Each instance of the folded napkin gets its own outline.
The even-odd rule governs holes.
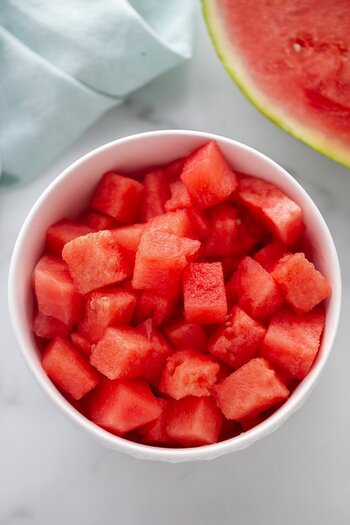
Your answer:
[[[37,175],[105,111],[121,102],[130,93],[144,84],[190,57],[191,51],[192,16],[194,8],[194,0],[101,0],[94,1],[79,0],[1,0],[0,15],[0,158],[2,166],[0,186],[15,184]]]

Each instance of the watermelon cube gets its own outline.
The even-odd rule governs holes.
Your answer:
[[[79,220],[95,231],[99,231],[108,229],[112,228],[116,226],[116,221],[111,217],[95,211],[93,210],[88,210],[80,215]]]
[[[320,341],[324,326],[325,318],[324,312],[320,311],[314,311],[299,315],[285,308],[277,313],[271,320],[260,350],[260,354],[267,359],[289,377],[301,379],[309,372],[319,349],[320,345]]]
[[[104,175],[96,188],[91,201],[92,208],[98,211],[114,218],[119,222],[128,224],[133,222],[137,219],[139,207],[142,200],[143,190],[143,186],[140,182],[113,172]]]
[[[104,291],[98,292],[92,292],[86,299],[84,315],[79,325],[79,330],[82,336],[86,338],[89,342],[94,343],[101,339],[106,329],[112,325],[129,325],[131,320],[136,303],[136,296],[130,292],[115,288]]]
[[[194,254],[199,249],[200,245],[199,241],[187,239],[191,244],[172,234],[165,233],[151,230],[146,232],[142,235],[136,256],[133,278],[133,287],[136,289],[149,289],[161,295],[174,295],[178,291],[180,284],[182,272],[187,263],[187,257]]]
[[[159,383],[166,360],[173,352],[173,350],[169,344],[161,334],[154,328],[152,320],[148,319],[138,326],[137,328],[141,334],[145,336],[151,345],[151,350],[147,360],[144,365],[140,376],[153,386],[157,388]]]
[[[106,230],[93,233],[75,239],[66,244],[63,249],[62,256],[68,266],[76,287],[80,293],[85,294],[95,289],[111,284],[120,282],[130,275],[130,267],[124,251],[116,242],[112,232]]]
[[[180,237],[192,237],[194,232],[188,215],[185,210],[176,210],[178,211],[166,213],[158,216],[150,220],[146,228],[150,231],[155,231],[167,233],[176,235]]]
[[[238,368],[257,355],[258,348],[262,341],[266,332],[266,328],[246,314],[239,306],[234,306],[224,326],[219,326],[212,336],[209,342],[209,351],[215,356],[233,368]]]
[[[253,318],[260,321],[265,321],[269,319],[282,304],[283,298],[276,283],[269,273],[256,261],[248,256],[242,260],[232,278],[228,283],[226,289],[228,295],[233,301],[237,300],[240,307],[249,315]]]
[[[70,275],[67,265],[61,260],[55,257],[46,255],[41,258],[34,269],[34,287],[39,310],[43,314],[58,319],[67,325],[71,325],[78,321],[81,315],[83,302],[81,296],[78,292]]]
[[[254,258],[266,271],[271,272],[280,258],[288,253],[288,250],[284,244],[277,240],[274,240],[264,246],[258,251],[255,253]]]
[[[93,393],[89,402],[89,414],[92,421],[103,428],[117,435],[123,435],[148,423],[158,418],[161,414],[162,408],[159,402],[152,392],[148,384],[141,380],[131,379],[112,381],[104,379],[99,386]]]
[[[136,224],[112,229],[113,236],[118,245],[127,250],[136,253],[145,225],[143,224]]]
[[[295,253],[283,257],[276,265],[272,273],[273,277],[280,287],[287,303],[298,313],[305,313],[311,310],[322,301],[328,298],[331,293],[331,289],[326,279],[305,256],[303,253]]]
[[[265,410],[286,399],[289,395],[289,391],[266,360],[262,358],[256,358],[251,360],[238,369],[229,376],[221,383],[213,387],[213,391],[217,404],[227,419],[240,420],[258,415]]]
[[[300,206],[286,195],[283,191],[273,184],[264,180],[255,177],[247,176],[241,176],[239,180],[239,185],[238,192],[240,200],[265,226],[268,230],[282,242],[288,246],[294,243],[300,236],[304,230],[302,219],[302,212]]]
[[[161,408],[161,413],[158,418],[154,420],[139,428],[139,433],[142,435],[144,444],[162,445],[166,445],[172,443],[166,432],[166,428],[167,408],[169,404],[169,400],[158,398],[158,402]]]
[[[242,256],[250,254],[252,250],[264,240],[267,234],[265,229],[262,226],[248,211],[240,209],[237,222],[238,222],[238,231],[235,238],[236,242],[233,249],[235,254]]]
[[[178,349],[189,348],[202,352],[207,352],[207,337],[203,327],[199,324],[189,323],[184,320],[178,320],[164,327],[164,331],[167,336],[174,347]]]
[[[46,349],[42,358],[42,366],[48,376],[65,392],[72,396],[73,399],[79,400],[97,385],[99,381],[99,375],[72,344],[66,339],[59,337],[53,340]]]
[[[91,343],[81,335],[79,331],[75,331],[70,334],[70,338],[75,347],[81,352],[86,355],[89,356],[91,355],[92,347]]]
[[[191,206],[191,198],[189,193],[186,187],[181,180],[177,180],[170,184],[170,190],[171,196],[165,204],[165,210],[169,212],[178,210],[186,208]]]
[[[36,336],[46,339],[52,339],[59,336],[65,337],[69,334],[71,330],[71,326],[64,323],[58,319],[44,314],[39,312],[34,316],[33,327],[33,331]]]
[[[154,325],[159,326],[169,319],[175,310],[177,305],[178,298],[178,294],[172,295],[162,295],[154,293],[151,291],[143,291],[139,297],[135,308],[133,320],[135,324],[141,323],[147,319],[152,318]]]
[[[161,381],[159,387],[160,391],[169,396],[177,400],[187,396],[209,396],[212,386],[216,383],[218,374],[220,369],[220,365],[207,355],[201,353],[194,350],[189,349],[187,350],[178,350],[169,357],[163,370]]]
[[[151,355],[152,350],[152,346],[148,339],[142,335],[135,328],[119,327],[108,327],[103,336],[93,348],[90,359],[90,363],[101,373],[110,379],[129,378],[134,378],[140,376],[147,358]]]
[[[82,236],[92,232],[94,230],[88,226],[84,224],[66,219],[62,219],[49,227],[46,233],[46,248],[47,252],[58,257],[61,257],[62,251],[65,244],[70,241],[80,236]]]
[[[195,233],[196,237],[200,240],[206,239],[209,234],[209,224],[206,216],[204,211],[201,211],[192,206],[188,208],[187,207],[186,211],[190,220],[190,223]]]
[[[219,441],[224,441],[228,439],[230,439],[242,433],[242,427],[240,423],[235,421],[226,419],[224,417],[219,437]]]
[[[143,199],[141,203],[141,207],[140,216],[141,222],[147,222],[152,218],[164,213],[165,209],[165,203],[168,199],[170,195],[169,184],[161,169],[159,170],[153,171],[146,174],[143,181],[144,189]]]
[[[183,168],[185,162],[185,158],[180,158],[174,160],[167,164],[162,166],[161,169],[163,178],[164,178],[170,183],[175,181],[179,178]]]
[[[207,324],[225,322],[227,311],[227,305],[222,264],[218,262],[212,263],[197,263],[193,262],[188,264],[184,272],[183,279],[184,309],[186,321],[192,323]]]
[[[212,397],[187,397],[176,401],[171,401],[167,409],[166,423],[165,428],[167,435],[173,440],[184,446],[192,446],[209,445],[218,441],[223,418]]]
[[[189,192],[193,201],[200,209],[204,209],[224,201],[237,187],[237,178],[221,152],[216,142],[211,141],[190,155],[186,161],[181,175],[181,179]]]
[[[223,203],[208,209],[209,225],[209,236],[206,241],[204,250],[206,255],[210,257],[219,257],[230,256],[235,250],[237,242],[236,238],[239,230],[238,214],[237,210],[230,205],[225,203]]]

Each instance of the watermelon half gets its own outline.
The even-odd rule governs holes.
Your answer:
[[[203,11],[210,34],[219,56],[225,67],[240,89],[260,111],[285,130],[315,149],[341,163],[350,167],[350,0],[202,0]]]

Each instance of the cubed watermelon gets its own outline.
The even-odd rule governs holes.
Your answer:
[[[211,141],[190,155],[186,161],[181,175],[181,179],[188,190],[194,202],[200,209],[204,209],[224,201],[237,187],[237,178],[221,152],[216,142]]]
[[[256,261],[248,256],[241,261],[237,270],[227,285],[226,290],[229,298],[234,301],[238,301],[239,306],[254,319],[265,321],[269,319],[282,304],[283,298],[276,283],[269,273]]]
[[[33,327],[33,331],[36,336],[46,339],[52,339],[59,336],[65,337],[69,334],[71,330],[71,326],[64,323],[58,319],[44,314],[39,312],[34,316]]]
[[[207,351],[207,345],[208,343],[206,334],[201,324],[189,323],[184,320],[178,320],[164,327],[164,331],[167,336],[174,347],[178,349],[189,348],[203,352]]]
[[[178,294],[172,295],[162,295],[154,293],[151,291],[143,291],[138,299],[135,309],[133,320],[135,324],[141,323],[147,319],[152,318],[154,325],[158,326],[162,324],[170,318],[174,312],[176,308],[178,300]]]
[[[183,279],[184,307],[186,322],[206,324],[225,322],[227,311],[227,305],[223,272],[221,263],[217,262],[215,263],[189,263],[184,272]]]
[[[291,245],[298,239],[304,230],[302,219],[302,212],[300,206],[275,185],[259,178],[248,176],[241,176],[239,180],[238,192],[240,200],[255,216],[261,220],[268,230],[286,245]]]
[[[118,245],[125,249],[136,253],[145,225],[143,224],[136,224],[112,229],[113,236]]]
[[[171,196],[165,204],[165,210],[169,212],[174,211],[181,209],[187,208],[187,207],[191,206],[191,200],[190,195],[186,187],[181,180],[177,180],[170,184],[170,190]]]
[[[240,423],[235,421],[226,419],[224,417],[219,437],[219,441],[224,441],[231,438],[236,436],[242,433],[242,427]]]
[[[161,392],[175,399],[180,399],[187,396],[209,396],[212,386],[216,383],[218,375],[221,366],[209,356],[200,352],[190,349],[175,351],[171,356],[167,358],[166,364],[163,370],[162,376],[159,387]]]
[[[220,257],[229,256],[234,253],[237,242],[236,238],[239,230],[238,214],[237,210],[227,203],[221,203],[220,205],[214,206],[208,210],[209,224],[209,236],[206,241],[204,250],[206,255],[210,257]]]
[[[260,354],[290,377],[298,379],[302,379],[310,370],[319,349],[321,336],[324,328],[325,316],[323,311],[315,311],[300,315],[293,312],[286,308],[284,308],[277,313],[271,320],[260,350]]]
[[[288,397],[289,392],[269,363],[264,358],[256,358],[251,360],[238,369],[229,376],[221,383],[213,387],[213,391],[217,404],[227,419],[240,420],[257,415],[267,409],[284,400]]]
[[[141,222],[147,222],[152,218],[164,213],[165,209],[165,203],[170,196],[169,184],[161,169],[153,171],[146,174],[143,181],[144,189],[143,199],[141,205],[140,216]]]
[[[167,413],[165,430],[168,436],[175,441],[184,446],[194,446],[207,445],[218,442],[218,440],[223,419],[221,412],[217,407],[213,398],[207,397],[188,397],[175,401],[171,401],[167,409]]]
[[[107,430],[117,435],[122,435],[140,427],[158,418],[162,412],[162,408],[159,402],[152,392],[148,384],[144,381],[135,379],[111,381],[104,379],[91,397],[89,404],[89,414],[92,421]]]
[[[136,257],[133,279],[133,287],[136,289],[149,289],[158,294],[173,296],[178,290],[180,285],[182,270],[186,265],[188,257],[199,249],[200,245],[199,241],[190,240],[192,251],[187,241],[185,244],[182,239],[172,234],[165,233],[151,230],[152,231],[145,231],[141,238]]]
[[[93,210],[88,210],[80,215],[79,220],[83,223],[90,227],[92,230],[97,231],[108,229],[112,228],[116,226],[116,221],[111,217],[95,211]]]
[[[79,325],[79,330],[82,336],[92,343],[96,343],[101,338],[108,327],[114,325],[126,325],[130,324],[136,303],[136,296],[130,292],[117,288],[113,288],[105,291],[93,292],[86,298],[85,309],[83,317]]]
[[[305,313],[311,310],[318,304],[329,297],[331,293],[331,289],[326,279],[305,256],[303,253],[295,253],[283,257],[276,265],[272,273],[273,277],[280,287],[287,303],[298,313]]]
[[[110,284],[117,283],[123,280],[131,274],[129,263],[124,251],[117,243],[112,232],[107,230],[86,235],[75,239],[66,244],[62,253],[63,258],[67,264],[76,286],[80,293],[85,294],[93,290]]]
[[[140,182],[113,172],[104,175],[96,188],[92,198],[91,205],[96,210],[114,218],[119,222],[128,224],[136,221],[142,199],[144,187]]]
[[[258,348],[262,341],[266,332],[266,328],[246,314],[239,306],[234,306],[224,326],[219,326],[210,339],[208,348],[212,354],[234,368],[238,368],[257,355]]]
[[[81,315],[83,302],[81,295],[78,292],[70,275],[67,265],[63,261],[52,256],[43,256],[37,264],[34,270],[34,285],[39,311],[48,316],[54,317],[67,325],[71,325],[78,321]]]
[[[271,272],[280,258],[288,253],[288,250],[284,244],[277,240],[274,240],[264,246],[258,251],[255,253],[254,258],[266,271]]]
[[[180,237],[192,237],[194,232],[188,215],[185,210],[176,210],[178,211],[166,213],[158,216],[150,220],[147,226],[148,231],[155,231],[167,233],[176,235]]]
[[[86,355],[89,356],[91,355],[92,347],[91,343],[85,338],[81,335],[79,331],[75,331],[70,334],[70,338],[75,347],[81,352]]]
[[[42,358],[42,366],[46,373],[62,390],[71,395],[74,400],[79,400],[97,385],[99,381],[99,375],[72,344],[66,339],[59,337],[53,340],[46,349]]]
[[[169,344],[161,334],[154,328],[152,320],[148,319],[138,326],[137,328],[141,334],[145,336],[151,345],[151,351],[140,375],[144,379],[153,386],[157,388],[159,383],[166,360],[173,352],[173,350]]]
[[[202,240],[207,238],[209,234],[209,224],[206,216],[204,211],[201,211],[192,206],[188,208],[187,207],[186,211],[190,220],[190,223],[194,232],[199,240]]]
[[[108,327],[103,336],[92,349],[92,353],[90,359],[91,364],[104,375],[110,379],[129,378],[134,378],[140,376],[147,358],[152,354],[152,346],[148,339],[142,335],[135,328],[119,327]]]
[[[167,409],[169,402],[168,400],[160,398],[157,399],[162,411],[158,418],[154,420],[139,428],[139,433],[142,435],[144,444],[163,445],[168,445],[172,443],[169,437],[166,432],[166,427]]]
[[[58,257],[61,257],[62,251],[65,244],[70,241],[80,236],[85,235],[92,232],[94,230],[92,228],[84,224],[66,219],[62,219],[49,227],[46,233],[46,248],[47,252]]]

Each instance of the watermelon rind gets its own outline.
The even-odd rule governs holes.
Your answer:
[[[295,120],[291,115],[284,112],[282,107],[269,100],[262,91],[258,89],[249,75],[249,72],[243,63],[234,47],[225,34],[225,27],[220,14],[220,0],[201,0],[203,14],[207,27],[210,36],[217,54],[231,78],[233,79],[239,89],[254,106],[266,117],[281,128],[296,138],[320,153],[343,165],[350,167],[350,147],[336,139],[316,130],[312,127]]]

